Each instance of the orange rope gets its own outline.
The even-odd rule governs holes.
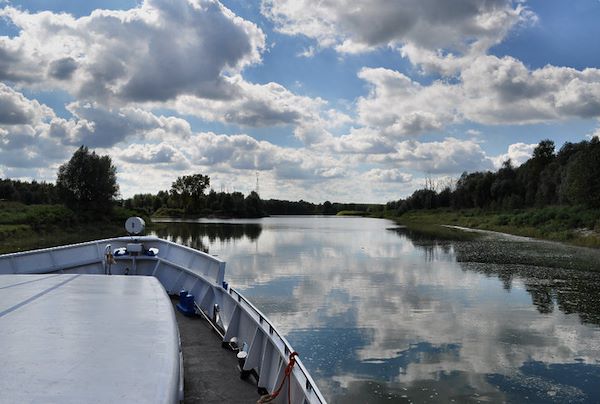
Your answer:
[[[110,253],[106,253],[106,260],[108,264],[115,264],[116,262],[112,253],[108,252]]]
[[[288,379],[288,403],[291,404],[291,383],[290,376],[293,368],[296,362],[295,358],[299,354],[296,352],[292,352],[289,356],[289,361],[285,369],[283,377],[281,383],[277,389],[273,393],[262,396],[257,402],[257,404],[261,404],[268,403],[274,400],[280,393],[285,383],[286,379]]]

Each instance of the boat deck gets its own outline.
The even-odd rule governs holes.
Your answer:
[[[44,274],[40,275],[0,275],[0,403],[82,403],[86,402],[105,403],[139,402],[148,403],[170,403],[178,401],[180,381],[179,341],[176,321],[167,294],[156,278],[146,277],[64,274]]]
[[[180,335],[183,352],[184,374],[184,391],[185,403],[254,403],[260,398],[252,376],[247,381],[240,379],[237,367],[237,360],[234,352],[226,349],[221,348],[221,340],[208,323],[200,317],[186,317],[174,307]],[[173,305],[177,304],[177,298],[172,298]]]
[[[0,256],[0,345],[11,349],[0,349],[0,402],[4,402],[9,388],[17,403],[34,397],[30,392],[35,389],[43,394],[43,401],[51,401],[46,385],[53,387],[56,394],[71,394],[74,402],[81,402],[80,397],[93,397],[95,402],[177,402],[183,396],[186,402],[255,403],[259,397],[254,376],[241,381],[235,352],[221,348],[222,339],[242,341],[247,349],[245,368],[261,379],[261,385],[271,392],[280,385],[292,348],[275,326],[238,291],[227,286],[225,280],[225,262],[218,258],[188,247],[151,236],[113,238]],[[290,401],[317,404],[327,403],[299,359],[289,376]],[[186,318],[173,310],[173,301],[166,293],[177,294],[184,289],[190,291],[197,307],[212,316],[218,303],[225,336],[219,337],[205,317]],[[126,253],[109,256],[111,250]],[[185,385],[181,376],[180,365],[184,369]],[[37,373],[44,383],[30,376]],[[137,286],[135,282],[143,282],[147,287]],[[134,400],[118,399],[132,395]],[[86,366],[86,373],[75,368]],[[149,362],[162,360],[167,362],[155,364]],[[23,297],[13,294],[23,290]],[[282,395],[277,401],[288,401]],[[65,334],[74,341],[61,337]],[[69,402],[61,396],[60,402]]]

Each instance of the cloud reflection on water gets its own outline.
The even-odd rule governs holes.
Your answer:
[[[303,357],[326,396],[333,402],[386,400],[390,399],[440,402],[454,400],[520,401],[526,396],[535,401],[593,400],[596,393],[590,386],[572,381],[572,372],[580,372],[589,380],[600,380],[600,340],[598,291],[600,280],[598,273],[499,262],[474,262],[468,258],[484,256],[488,248],[492,257],[499,255],[497,250],[518,251],[526,263],[544,256],[544,244],[507,245],[504,241],[450,242],[431,240],[408,233],[386,231],[390,223],[382,220],[330,218],[268,218],[259,223],[260,229],[248,237],[240,220],[237,225],[188,225],[180,236],[180,225],[167,225],[165,234],[193,241],[228,260],[228,281],[238,287],[276,323]],[[236,228],[237,237],[215,232],[215,226],[222,230]],[[544,368],[555,369],[552,373],[531,371]],[[554,254],[569,255],[551,248]]]

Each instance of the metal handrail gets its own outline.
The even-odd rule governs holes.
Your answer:
[[[285,355],[287,355],[293,351],[293,349],[285,337],[282,336],[270,320],[246,298],[239,292],[233,288],[229,286],[229,294],[235,293],[239,299],[243,300],[259,317],[259,321],[262,325],[263,321],[267,323],[269,327],[269,334],[275,334],[285,346]],[[316,384],[306,369],[301,359],[298,363],[300,370],[306,379],[306,388],[315,392],[315,394],[320,403],[326,403],[324,398],[316,386]]]
[[[231,295],[236,294],[238,303],[242,301],[246,307],[240,306],[240,308],[246,310],[250,314],[247,307],[258,317],[258,321],[261,327],[263,327],[263,323],[267,323],[269,336],[275,342],[273,334],[277,336],[278,340],[283,344],[285,356],[289,354],[293,351],[292,346],[267,317],[237,290],[227,285],[214,284],[214,281],[210,281],[200,274],[190,269],[162,257],[154,256],[139,256],[135,258],[162,262],[200,278],[208,284],[221,289],[227,294]],[[101,245],[105,243],[125,242],[132,238],[130,237],[113,238],[79,243],[63,246],[46,248],[37,250],[7,254],[2,255],[2,258],[8,258],[9,260],[16,256],[24,256],[32,254],[45,253],[60,250],[87,245],[95,245],[98,251],[97,258],[83,261],[73,262],[63,266],[58,267],[50,266],[48,272],[53,272],[62,271],[78,267],[97,263],[103,265],[104,257],[101,252]],[[135,241],[157,241],[169,245],[173,245],[193,253],[203,256],[209,260],[221,264],[225,262],[218,258],[192,248],[178,244],[174,242],[156,237],[141,236]],[[315,382],[305,367],[301,360],[298,360],[298,368],[303,375],[306,381],[305,387],[307,391],[312,391],[320,403],[327,403],[322,395]],[[118,260],[132,257],[114,257]]]

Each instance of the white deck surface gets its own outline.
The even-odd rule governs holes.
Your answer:
[[[0,275],[0,402],[5,403],[169,403],[177,400],[179,377],[179,337],[171,303],[161,284],[153,277],[56,274],[40,275]]]

